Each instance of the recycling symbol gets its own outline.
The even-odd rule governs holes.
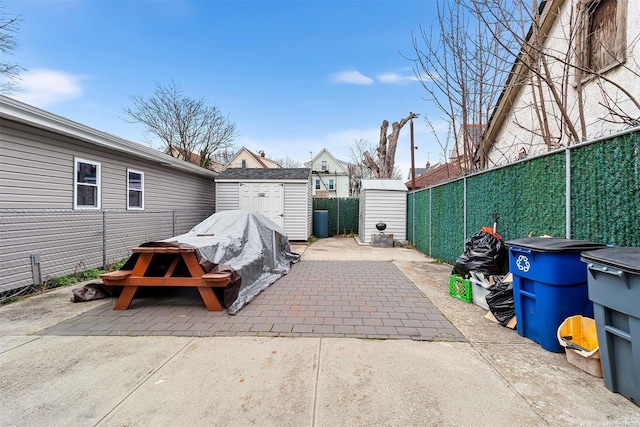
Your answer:
[[[523,255],[521,255],[517,258],[516,263],[516,265],[518,269],[524,272],[528,272],[531,266],[527,256]]]

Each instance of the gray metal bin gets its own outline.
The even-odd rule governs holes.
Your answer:
[[[582,253],[581,258],[588,266],[588,291],[590,300],[594,302],[594,314],[600,351],[604,383],[608,389],[621,394],[640,405],[640,248],[622,247],[612,247]]]

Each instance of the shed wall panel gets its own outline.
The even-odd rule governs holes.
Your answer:
[[[371,243],[371,234],[375,234],[379,232],[375,227],[377,223],[381,221],[385,223],[387,227],[384,232],[393,234],[395,240],[406,240],[406,193],[397,191],[367,190],[361,194],[361,215],[360,219],[362,228],[359,229],[359,235],[362,242]]]
[[[284,197],[284,228],[288,235],[289,240],[307,240],[309,236],[308,231],[309,229],[308,224],[309,220],[308,215],[308,186],[303,183],[299,184],[287,183],[284,188],[285,192]]]
[[[216,182],[216,212],[219,212],[231,210],[236,210],[240,209],[240,183],[236,182],[226,183]]]

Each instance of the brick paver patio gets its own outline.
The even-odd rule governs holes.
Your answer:
[[[113,311],[115,300],[111,299],[103,305],[40,332],[41,335],[119,335],[236,336],[331,337],[353,337],[360,338],[465,341],[464,337],[393,263],[364,261],[360,262],[302,261],[293,266],[289,274],[281,278],[233,316],[225,312],[210,312],[206,310],[196,289],[172,290],[163,296],[134,298],[130,309],[125,311]]]

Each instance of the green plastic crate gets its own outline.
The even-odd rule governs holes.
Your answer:
[[[451,275],[449,281],[449,294],[454,297],[466,302],[472,302],[472,288],[471,281],[463,278],[461,275]]]

